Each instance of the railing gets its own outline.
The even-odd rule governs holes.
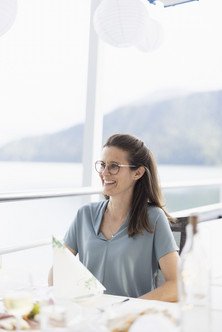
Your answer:
[[[73,189],[67,189],[53,190],[55,189],[45,191],[29,192],[24,192],[6,193],[0,194],[0,203],[3,202],[18,201],[29,200],[38,199],[59,198],[65,197],[80,196],[87,195],[100,194],[102,190],[101,188],[85,187],[81,187],[83,188]]]
[[[4,193],[0,194],[0,202],[18,201],[25,200],[42,199],[55,198],[64,197],[81,196],[86,195],[101,194],[103,188],[87,187],[83,187],[76,189],[68,189],[64,188],[59,190],[55,189],[44,191],[29,192],[25,192],[19,193],[21,192]],[[162,184],[162,189],[180,189],[185,188],[208,187],[220,187],[220,196],[219,201],[222,202],[222,179],[213,179],[215,180],[189,181],[191,182],[185,181],[165,183]]]
[[[222,211],[222,179],[215,180],[197,181],[188,182],[166,183],[162,184],[162,189],[175,189],[197,187],[220,187],[220,194],[219,203],[206,206],[179,211],[172,213],[172,216],[178,218],[188,216],[192,213],[202,214],[202,220],[207,219],[211,216],[215,214],[215,211]],[[5,194],[0,194],[0,203],[8,202],[13,201],[19,201],[39,199],[43,199],[65,197],[79,196],[88,195],[101,194],[102,188],[84,187],[73,190],[68,189],[54,190],[50,190],[42,192],[11,193]],[[44,239],[36,242],[23,245],[0,248],[0,267],[1,265],[1,257],[2,255],[33,248],[40,247],[51,244],[51,239]]]

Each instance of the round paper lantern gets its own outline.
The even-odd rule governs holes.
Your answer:
[[[17,0],[0,0],[0,36],[7,32],[10,29],[14,22],[16,17],[17,9]]]
[[[143,37],[136,46],[138,49],[144,52],[154,51],[155,50],[159,48],[163,42],[164,38],[164,34],[162,26],[155,20],[153,19],[149,19],[146,23],[146,27],[144,31]]]
[[[94,15],[94,26],[95,30],[101,39],[111,45],[118,47],[129,47],[138,44],[143,37],[143,33],[146,28],[146,22],[149,18],[147,7],[149,7],[141,0],[103,0],[97,8]]]

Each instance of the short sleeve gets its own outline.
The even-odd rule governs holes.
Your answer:
[[[179,249],[176,243],[172,232],[168,221],[163,211],[161,210],[160,209],[157,219],[155,227],[154,242],[155,251],[158,262],[160,258],[165,255],[169,253],[174,251],[178,251]]]
[[[78,231],[77,225],[79,217],[79,212],[77,212],[77,214],[74,220],[71,224],[64,237],[64,241],[65,245],[66,245],[72,249],[77,253],[78,253],[78,247],[77,243]]]

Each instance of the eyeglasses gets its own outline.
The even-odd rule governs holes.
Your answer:
[[[95,164],[95,168],[98,173],[100,173],[104,172],[105,168],[107,167],[109,173],[113,175],[115,175],[119,172],[120,168],[125,167],[133,168],[137,166],[133,165],[120,164],[113,162],[109,164],[104,163],[106,162],[100,161],[96,161]]]

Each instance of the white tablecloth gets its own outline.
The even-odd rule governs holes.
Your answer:
[[[166,324],[164,332],[179,332],[180,328],[179,315],[180,317],[179,304],[177,303],[173,303],[157,301],[146,300],[136,299],[131,298],[126,302],[121,302],[127,298],[122,297],[107,295],[102,295],[97,297],[82,301],[81,305],[85,308],[98,309],[102,311],[110,308],[116,315],[123,318],[128,316],[129,318],[133,315],[137,315],[145,311],[147,312],[147,316],[152,317],[152,322],[150,319],[150,324],[155,322],[154,321],[153,317],[157,317],[159,323],[161,316],[164,320],[164,325],[168,320],[169,324],[167,325],[168,329],[166,329]],[[211,311],[211,318],[212,328],[210,332],[222,332],[222,309],[220,309],[219,302],[221,303],[222,297],[218,296],[218,290],[219,288],[215,286],[214,289],[215,294],[214,299],[218,301],[218,306],[216,306],[216,302],[214,302],[215,307]],[[136,323],[134,323],[135,329],[132,329],[132,332],[142,332],[140,325],[136,330]],[[159,327],[158,332],[162,332],[160,325]],[[189,332],[193,332],[196,330],[194,325],[193,331]],[[155,323],[157,324],[157,320]],[[221,290],[222,293],[222,287]]]

